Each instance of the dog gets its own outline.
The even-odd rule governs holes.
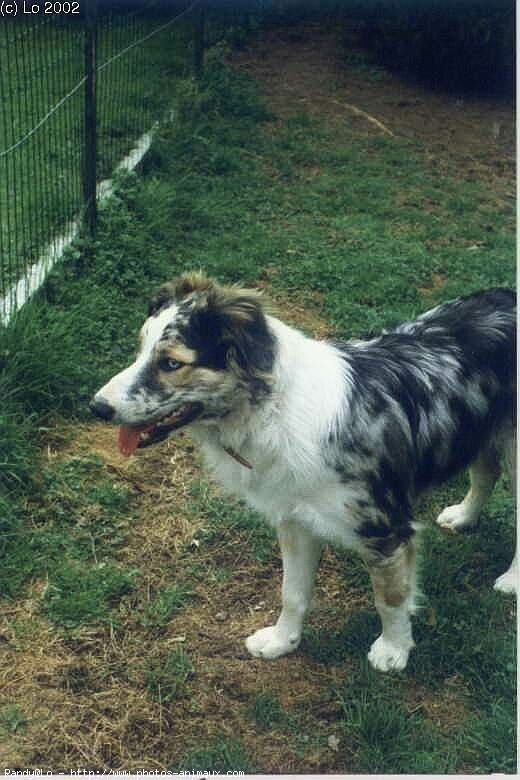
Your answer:
[[[259,292],[221,285],[199,272],[182,276],[160,288],[150,304],[135,362],[112,378],[93,398],[90,409],[101,419],[119,424],[119,447],[126,456],[188,424],[218,482],[267,516],[277,531],[283,562],[282,609],[276,624],[258,630],[245,641],[251,655],[273,660],[298,648],[323,545],[328,542],[358,551],[368,568],[383,629],[367,655],[372,666],[383,671],[404,669],[414,644],[410,616],[416,608],[415,556],[418,525],[413,518],[413,505],[420,494],[469,466],[471,488],[462,502],[444,509],[436,521],[444,528],[458,530],[474,524],[504,465],[515,487],[515,335],[515,293],[496,288],[443,303],[413,320],[376,336],[342,342],[315,341],[267,312]],[[495,581],[495,588],[506,593],[516,591],[516,554],[510,569]]]

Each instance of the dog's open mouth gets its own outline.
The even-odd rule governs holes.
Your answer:
[[[202,411],[202,403],[187,403],[174,413],[168,415],[155,423],[137,426],[121,425],[119,429],[118,444],[120,452],[126,456],[131,456],[137,448],[146,447],[163,440],[173,431],[193,421]]]

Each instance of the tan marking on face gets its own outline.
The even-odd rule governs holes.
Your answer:
[[[190,365],[186,365],[172,372],[167,372],[162,374],[162,380],[170,386],[179,387],[183,387],[191,384],[191,378],[193,373],[193,369]]]
[[[207,387],[215,387],[219,385],[223,382],[223,373],[206,368],[189,365],[186,365],[173,372],[167,372],[162,374],[162,379],[172,386],[177,387],[197,387],[203,385]]]
[[[198,355],[196,351],[189,348],[181,342],[178,342],[173,345],[163,352],[161,352],[161,357],[169,357],[184,364],[195,364],[197,361]]]

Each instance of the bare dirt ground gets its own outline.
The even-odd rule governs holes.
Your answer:
[[[173,583],[193,561],[210,569],[212,560],[195,543],[198,526],[187,510],[187,485],[200,469],[199,459],[187,435],[127,461],[118,454],[113,430],[94,423],[67,432],[68,444],[49,449],[48,456],[64,458],[88,453],[100,455],[117,476],[125,480],[134,492],[138,515],[120,562],[141,572],[136,592],[121,618],[126,629],[115,634],[106,627],[83,628],[76,637],[64,638],[38,611],[38,602],[46,582],[35,583],[24,599],[17,601],[0,624],[3,692],[16,692],[16,700],[31,717],[30,730],[0,743],[0,766],[52,768],[89,767],[97,769],[174,769],[176,760],[195,742],[201,744],[216,734],[238,735],[264,772],[345,772],[349,747],[300,756],[289,746],[283,732],[259,734],[246,709],[252,696],[263,691],[277,691],[283,707],[292,708],[305,704],[325,738],[336,735],[334,724],[341,712],[331,693],[348,675],[347,665],[324,665],[298,654],[266,667],[263,661],[248,658],[241,642],[253,629],[272,621],[278,607],[280,574],[244,563],[231,546],[225,553],[234,576],[231,583],[201,581],[193,606],[179,614],[161,633],[147,634],[137,626],[131,610],[144,602],[152,589]],[[316,113],[333,123],[354,121],[368,133],[388,132],[421,142],[440,169],[484,181],[513,194],[513,118],[511,109],[490,100],[470,100],[435,94],[390,75],[372,79],[344,61],[336,33],[309,26],[300,30],[271,32],[232,57],[234,64],[256,76],[275,111],[281,117],[301,110]],[[188,648],[197,670],[185,696],[171,709],[151,699],[146,690],[144,660],[181,644]],[[342,585],[341,567],[329,551],[319,574],[314,618],[322,631],[334,630],[334,607],[356,611],[361,604],[349,601]],[[451,723],[458,707],[464,707],[464,694],[456,680],[432,700],[420,687],[410,691],[410,711],[420,708],[436,723]],[[319,298],[282,301],[285,318],[321,337],[331,333],[328,324],[319,316]],[[351,106],[369,114],[384,126],[384,131]]]
[[[503,101],[435,92],[380,69],[359,66],[359,50],[353,33],[349,38],[347,48],[343,44],[337,30],[323,30],[319,25],[306,25],[301,27],[269,31],[245,50],[234,54],[232,60],[239,67],[250,73],[259,81],[273,111],[281,117],[300,111],[318,114],[330,122],[354,121],[369,132],[389,133],[419,142],[440,170],[463,177],[481,180],[513,197],[515,174],[515,120],[512,106]],[[366,117],[356,113],[354,109],[360,110],[383,125],[383,129]]]

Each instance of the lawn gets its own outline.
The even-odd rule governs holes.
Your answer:
[[[280,561],[272,531],[258,515],[220,493],[204,474],[197,451],[185,433],[127,461],[118,454],[114,429],[89,421],[85,409],[90,393],[131,359],[150,291],[160,282],[185,269],[201,267],[222,280],[257,286],[276,302],[284,317],[311,333],[349,337],[394,324],[455,295],[490,286],[514,284],[514,214],[506,199],[482,182],[439,171],[419,143],[382,134],[348,116],[338,123],[301,108],[275,115],[253,81],[212,54],[204,82],[183,81],[178,91],[174,121],[160,132],[140,172],[122,179],[115,198],[103,208],[96,246],[78,246],[47,283],[47,304],[36,300],[0,338],[0,387],[6,404],[0,421],[2,528],[0,599],[0,756],[5,766],[42,768],[246,770],[251,772],[482,773],[515,771],[515,601],[492,591],[493,579],[508,566],[514,533],[513,500],[501,482],[475,532],[451,536],[430,524],[424,535],[420,572],[425,602],[415,621],[416,647],[405,672],[384,676],[368,667],[365,654],[379,629],[365,569],[351,553],[327,549],[318,578],[316,600],[298,653],[269,664],[247,656],[242,639],[272,618],[279,604]],[[418,517],[427,522],[465,490],[463,476],[422,501]]]

